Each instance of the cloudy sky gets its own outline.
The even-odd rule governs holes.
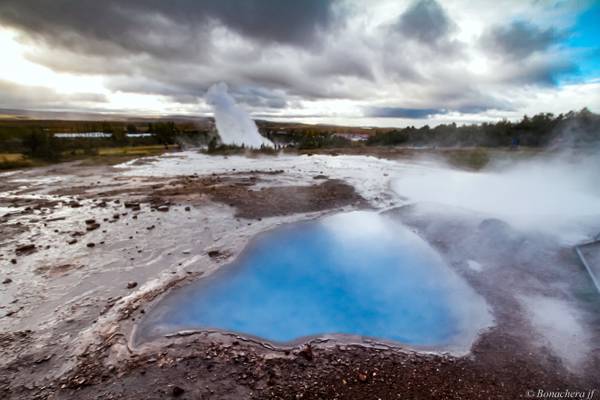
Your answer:
[[[3,54],[0,75],[0,107],[39,110],[86,111],[162,115],[171,114],[210,115],[211,111],[203,99],[207,89],[216,82],[226,82],[235,98],[256,118],[361,125],[400,126],[453,121],[458,123],[517,118],[539,112],[564,112],[585,107],[600,113],[600,1],[518,0],[473,1],[465,0],[367,1],[349,0],[325,1],[231,0],[0,0],[0,48]]]

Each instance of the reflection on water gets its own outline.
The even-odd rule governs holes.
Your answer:
[[[147,316],[138,329],[140,336],[149,338],[183,329],[198,328],[216,328],[260,337],[275,342],[287,342],[307,336],[336,333],[365,336],[418,345],[443,345],[455,340],[478,323],[487,312],[485,304],[441,259],[423,240],[403,226],[373,212],[352,212],[305,223],[290,225],[265,233],[251,243],[237,260],[211,276],[174,292],[159,303]]]

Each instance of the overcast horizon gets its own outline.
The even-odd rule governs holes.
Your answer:
[[[226,82],[233,97],[256,119],[361,126],[396,126],[494,121],[505,118],[513,120],[540,112],[560,113],[587,107],[594,112],[600,111],[600,1],[510,1],[483,2],[422,0],[361,2],[348,0],[287,2],[271,1],[175,0],[167,3],[159,0],[102,1],[75,0],[39,1],[1,0],[0,5],[0,42],[4,61],[0,79],[0,108],[141,115],[167,115],[212,116],[211,107],[203,100],[207,89],[216,82]]]

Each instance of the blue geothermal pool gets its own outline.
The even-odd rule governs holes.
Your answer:
[[[278,343],[290,342],[315,335],[340,334],[368,337],[417,345],[439,345],[451,342],[464,332],[473,317],[474,294],[469,286],[450,269],[428,244],[404,226],[374,212],[351,212],[313,221],[283,226],[261,235],[249,244],[237,260],[205,278],[171,293],[150,310],[138,329],[140,335],[147,338],[189,329],[216,329],[254,336]]]

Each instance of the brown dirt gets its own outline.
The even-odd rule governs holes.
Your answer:
[[[317,181],[318,184],[307,186],[282,186],[257,188],[256,185],[262,181],[260,175],[271,175],[281,173],[277,171],[254,171],[247,174],[234,173],[226,175],[202,177],[194,176],[166,179],[153,179],[151,184],[139,184],[135,188],[127,187],[104,190],[87,192],[94,187],[75,187],[53,190],[52,195],[71,195],[78,192],[79,197],[110,200],[121,197],[137,197],[139,202],[152,204],[155,208],[170,204],[186,204],[201,205],[210,200],[226,204],[237,209],[236,217],[254,219],[273,216],[319,211],[351,205],[359,208],[368,206],[367,202],[355,192],[353,187],[340,180]]]
[[[154,191],[151,195],[151,200],[154,204],[172,200],[188,200],[192,202],[200,200],[204,194],[213,200],[227,204],[237,209],[236,216],[244,218],[258,218],[299,213],[318,211],[350,205],[366,207],[367,203],[355,192],[353,187],[339,180],[328,180],[318,185],[304,186],[286,186],[254,188],[257,177],[228,177],[186,178],[170,184],[173,186]]]
[[[178,397],[189,399],[397,399],[514,399],[527,397],[527,391],[541,389],[545,390],[570,388],[574,390],[591,390],[596,383],[569,376],[554,359],[541,360],[519,344],[519,340],[497,331],[491,331],[479,340],[471,357],[453,357],[445,355],[422,354],[391,349],[379,349],[348,345],[299,347],[275,352],[240,340],[210,341],[203,335],[188,337],[152,351],[132,355],[126,362],[110,367],[106,367],[107,349],[117,340],[116,336],[108,337],[103,344],[82,354],[77,368],[68,376],[43,387],[9,387],[10,376],[25,368],[23,360],[16,361],[0,385],[0,393],[6,398],[22,399],[38,398],[83,399],[160,399]],[[28,361],[33,369],[48,360],[43,357]],[[27,332],[20,336],[26,343]]]
[[[68,264],[61,264],[59,265],[44,265],[37,268],[35,270],[36,273],[50,277],[54,277],[68,274],[71,271],[75,269],[82,268],[82,265]]]

